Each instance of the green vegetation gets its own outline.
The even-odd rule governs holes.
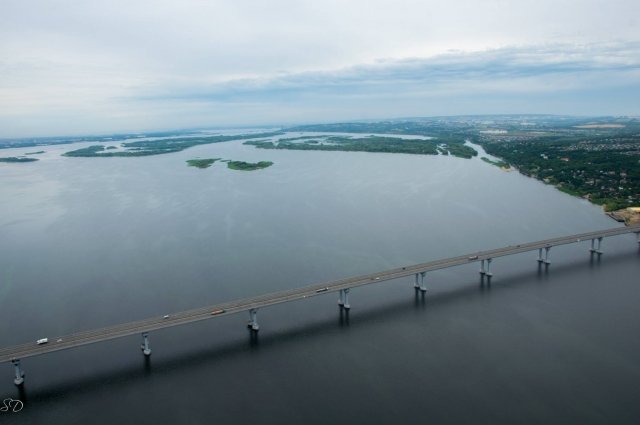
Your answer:
[[[494,165],[501,168],[509,168],[509,164],[507,162],[501,161],[494,161],[486,157],[481,157],[481,161],[482,160],[487,163]]]
[[[533,177],[555,186],[563,192],[587,199],[596,204],[601,205],[608,211],[620,209],[640,204],[640,130],[630,130],[631,125],[623,128],[591,127],[578,127],[570,129],[548,129],[545,133],[533,132],[520,132],[516,134],[496,135],[483,135],[479,141],[487,152],[503,159],[517,168],[522,174]]]
[[[104,149],[109,150],[113,150],[118,148],[115,146],[108,146]]]
[[[19,163],[34,162],[39,160],[35,158],[33,158],[13,157],[3,157],[5,158],[0,158],[0,162],[9,163]]]
[[[0,139],[0,149],[20,147],[36,147],[85,142],[109,142],[124,141],[137,138],[146,138],[150,137],[161,138],[176,138],[194,134],[194,132],[189,130],[181,130],[177,131],[169,131],[141,133],[128,133],[93,136],[87,135],[79,136],[26,138],[20,139]]]
[[[406,120],[348,123],[302,126],[284,130],[289,137],[280,132],[229,136],[225,135],[186,137],[185,133],[159,134],[155,136],[171,138],[159,140],[142,140],[123,142],[121,150],[95,145],[68,152],[63,155],[73,157],[134,157],[176,152],[198,145],[244,139],[252,139],[244,143],[263,149],[276,149],[398,153],[429,155],[451,155],[463,158],[470,158],[478,154],[466,141],[481,144],[487,153],[502,159],[496,162],[482,157],[485,162],[502,167],[514,166],[522,173],[553,185],[561,191],[585,198],[610,210],[635,205],[640,207],[640,119],[625,117],[580,117],[537,115],[499,115],[420,118]],[[0,140],[0,148],[49,145],[84,141],[112,142],[143,135],[120,135],[63,139]],[[254,170],[270,166],[271,162],[246,163],[241,161],[219,160],[227,163],[228,168],[238,170]],[[35,158],[0,158],[1,162],[31,162]],[[417,139],[403,139],[396,135],[425,136]],[[359,133],[359,138],[329,133]],[[317,132],[316,136],[302,135],[298,132]]]
[[[563,192],[582,197],[611,210],[640,205],[640,119],[624,117],[581,117],[538,115],[499,115],[495,116],[470,116],[425,118],[367,123],[344,123],[295,127],[285,131],[337,132],[422,135],[434,137],[442,154],[451,153],[466,140],[481,144],[487,153],[503,159],[491,162],[498,166],[515,166],[521,173],[553,185]],[[464,157],[465,151],[456,153]]]
[[[261,161],[257,163],[249,163],[241,161],[228,161],[227,165],[229,169],[245,171],[250,171],[267,168],[273,164],[273,162],[267,161]]]
[[[440,145],[455,157],[470,158],[478,154],[473,148],[464,145],[464,139],[451,143],[444,143],[440,140],[424,139],[405,139],[396,137],[372,136],[361,138],[354,138],[346,136],[322,136],[320,137],[304,137],[281,139],[275,142],[267,141],[248,141],[243,144],[256,146],[257,148],[266,149],[310,150],[391,153],[397,153],[431,155],[439,154],[438,146]]]
[[[249,171],[257,170],[269,167],[269,166],[273,165],[273,162],[267,161],[261,161],[257,163],[249,163],[242,161],[234,161],[226,159],[216,158],[212,158],[210,159],[197,159],[187,160],[188,165],[203,169],[211,166],[217,161],[223,162],[227,163],[227,167],[234,170]]]
[[[478,152],[473,148],[462,143],[449,143],[445,145],[445,149],[447,149],[451,155],[462,158],[469,159],[473,157],[477,156]]]
[[[197,168],[204,169],[209,167],[215,163],[217,161],[221,159],[219,158],[214,158],[210,159],[194,159],[188,160],[186,161],[189,167],[190,166],[197,167]]]
[[[40,150],[42,151],[32,152],[25,153],[25,155],[36,155],[45,153],[45,151],[44,151]]]
[[[262,133],[239,135],[222,135],[202,137],[184,137],[156,140],[148,140],[123,143],[124,151],[106,152],[104,147],[100,145],[94,145],[65,153],[64,156],[73,157],[133,157],[148,156],[169,153],[178,152],[193,146],[215,143],[246,139],[252,139],[276,136],[283,133],[278,132],[273,132],[269,133]]]
[[[93,145],[88,147],[87,147],[68,152],[64,153],[63,156],[74,157],[85,157],[104,156],[108,155],[99,155],[100,152],[104,151],[104,146],[100,145]]]

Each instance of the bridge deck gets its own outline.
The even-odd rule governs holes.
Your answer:
[[[157,317],[51,338],[47,344],[39,345],[32,342],[0,349],[0,363],[67,349],[135,334],[176,326],[264,307],[281,303],[294,301],[369,284],[390,280],[430,271],[447,268],[493,258],[525,252],[548,247],[631,233],[640,233],[640,226],[616,228],[550,239],[490,250],[480,251],[458,256],[339,280],[247,298],[171,314],[168,318]]]

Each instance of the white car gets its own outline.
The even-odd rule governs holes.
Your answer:
[[[48,338],[41,338],[43,339],[39,339],[36,341],[37,345],[40,345],[48,343]]]

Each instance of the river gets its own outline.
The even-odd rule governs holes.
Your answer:
[[[494,260],[492,284],[481,283],[477,264],[429,273],[426,298],[415,295],[411,278],[351,290],[349,317],[340,314],[334,294],[259,310],[259,339],[250,339],[244,314],[151,333],[152,358],[145,362],[135,336],[23,360],[26,377],[22,392],[13,385],[11,364],[0,365],[0,397],[24,400],[24,409],[15,413],[0,412],[2,423],[328,424],[332,423],[401,424],[541,424],[636,424],[639,417],[640,345],[640,253],[633,234],[604,240],[602,258],[589,257],[588,243],[552,248],[550,268],[539,270],[534,252]],[[444,156],[306,151],[260,150],[237,141],[194,147],[178,153],[138,158],[66,158],[59,154],[88,144],[46,146],[37,163],[0,164],[0,347],[300,286],[492,248],[618,226],[597,207],[516,172],[505,172],[476,158],[469,160]],[[249,172],[229,170],[222,162],[204,170],[186,166],[185,161],[196,157],[275,162],[271,168]],[[17,148],[0,151],[2,157],[36,151],[41,148]]]

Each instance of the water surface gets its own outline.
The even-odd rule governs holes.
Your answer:
[[[238,315],[151,333],[152,357],[147,363],[139,351],[139,338],[131,337],[23,360],[27,380],[22,394],[12,384],[12,367],[5,363],[0,396],[24,399],[24,411],[0,416],[7,423],[310,423],[532,423],[635,423],[640,414],[638,391],[640,343],[639,287],[640,255],[633,234],[604,240],[605,255],[600,259],[589,257],[587,244],[552,248],[550,269],[538,269],[534,252],[494,260],[492,284],[480,282],[476,264],[427,274],[429,289],[426,298],[416,297],[410,278],[352,290],[350,316],[340,315],[334,294],[260,310],[260,336],[252,340],[245,329],[246,316]],[[0,345],[5,346],[333,279],[519,243],[617,226],[599,208],[515,172],[507,173],[478,159],[394,154],[260,150],[237,141],[194,147],[178,153],[140,158],[65,158],[59,154],[85,145],[49,146],[37,163],[0,165]],[[187,167],[185,161],[196,157],[275,162],[271,168],[250,172],[228,170],[221,162],[205,170]],[[4,157],[35,150],[5,149]]]

